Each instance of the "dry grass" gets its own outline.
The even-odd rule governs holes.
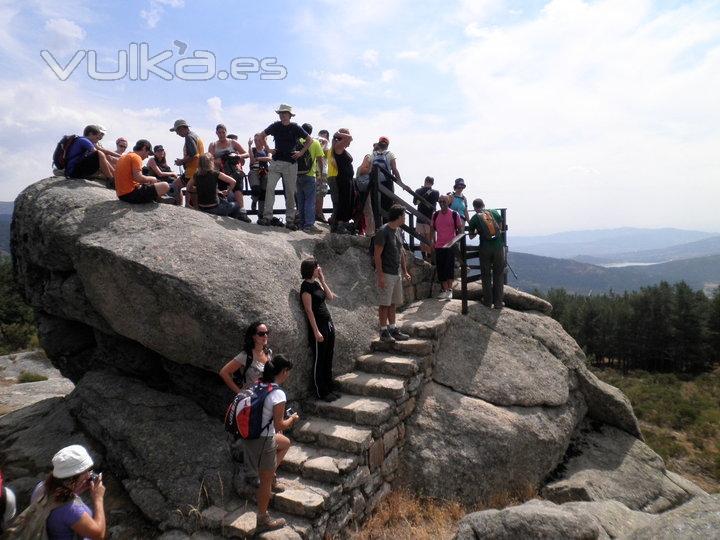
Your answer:
[[[533,488],[526,488],[513,493],[497,494],[484,503],[468,506],[456,501],[450,501],[421,497],[404,490],[393,491],[381,503],[366,524],[358,531],[351,535],[351,540],[439,540],[452,538],[457,530],[457,522],[469,513],[492,508],[501,508],[521,503],[536,496],[538,492]]]

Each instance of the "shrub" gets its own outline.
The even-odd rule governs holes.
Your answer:
[[[48,377],[37,373],[32,372],[22,371],[17,379],[18,383],[26,383],[44,381],[48,380]]]

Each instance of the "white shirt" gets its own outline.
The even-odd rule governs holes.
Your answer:
[[[262,427],[269,423],[269,426],[261,434],[261,436],[273,436],[276,432],[274,427],[273,416],[273,406],[286,402],[286,395],[284,391],[278,388],[269,393],[263,404]]]

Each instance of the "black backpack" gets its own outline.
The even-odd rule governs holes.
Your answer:
[[[313,159],[309,147],[297,161],[297,167],[298,165],[297,174],[307,174],[312,168],[313,163]],[[304,140],[300,140],[296,146],[296,151],[301,151],[303,148],[305,143]]]
[[[53,166],[58,169],[62,170],[66,169],[68,152],[72,145],[78,137],[77,135],[65,135],[57,144],[53,156]]]

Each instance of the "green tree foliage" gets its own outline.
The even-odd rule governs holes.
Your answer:
[[[0,354],[5,354],[27,348],[36,339],[34,317],[33,311],[24,301],[20,295],[13,280],[12,265],[9,257],[0,257]]]
[[[618,364],[623,370],[634,369],[667,372],[696,372],[705,370],[720,359],[720,291],[711,299],[701,292],[692,290],[684,281],[673,285],[663,282],[658,285],[619,295],[614,293],[590,296],[570,294],[563,289],[551,289],[544,297],[553,304],[553,316],[576,339],[587,355],[599,362]]]

